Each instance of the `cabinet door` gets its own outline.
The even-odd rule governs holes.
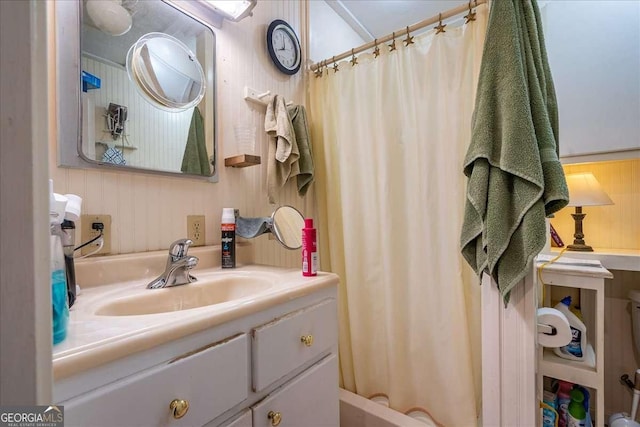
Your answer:
[[[339,419],[338,372],[337,356],[332,354],[313,366],[291,381],[275,391],[253,407],[253,427],[269,427],[273,426],[288,427],[339,427]]]
[[[117,426],[201,426],[247,398],[249,388],[248,367],[248,342],[246,334],[217,343],[178,358],[168,363],[95,390],[83,396],[64,402],[66,426],[74,426],[110,427]],[[188,402],[189,408],[182,418],[175,420],[169,406],[174,399],[181,399]]]

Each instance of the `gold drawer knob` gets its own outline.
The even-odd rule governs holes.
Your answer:
[[[301,342],[305,344],[308,348],[309,347],[313,344],[313,335],[305,335],[301,336]]]
[[[277,426],[281,423],[282,419],[282,415],[280,412],[270,411],[267,415],[269,420],[271,421],[271,426]]]
[[[187,412],[189,408],[189,404],[188,401],[180,399],[174,399],[170,404],[169,408],[172,412],[174,418],[179,419],[183,417]]]

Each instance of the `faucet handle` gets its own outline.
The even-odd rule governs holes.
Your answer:
[[[189,239],[180,239],[173,242],[170,246],[169,250],[169,254],[173,259],[174,261],[181,258],[185,257],[187,255],[189,247],[193,244],[193,241]]]

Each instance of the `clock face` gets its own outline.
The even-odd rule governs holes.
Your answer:
[[[292,28],[285,22],[280,20],[277,20],[272,22],[267,33],[267,45],[270,56],[279,70],[286,74],[293,75],[299,70],[301,63],[301,57],[300,46],[296,35]]]

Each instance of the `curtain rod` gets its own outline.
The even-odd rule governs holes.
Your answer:
[[[399,30],[395,31],[396,37],[402,37],[407,31],[410,33],[441,21],[452,17],[483,4],[487,3],[488,0],[475,0],[468,3],[446,11],[440,14]],[[326,64],[335,63],[352,55],[363,52],[376,46],[376,44],[383,44],[394,39],[393,33],[380,38],[343,53],[310,65],[311,71],[315,71],[321,66],[325,66]]]

